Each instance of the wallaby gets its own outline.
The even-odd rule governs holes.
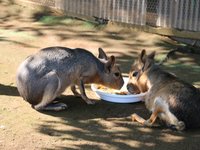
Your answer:
[[[19,67],[17,72],[16,81],[18,90],[23,99],[27,101],[31,104],[34,109],[39,110],[54,110],[59,111],[67,108],[67,105],[63,103],[54,104],[52,103],[54,99],[64,92],[65,89],[70,86],[73,93],[82,97],[83,101],[84,99],[87,104],[92,104],[95,102],[88,99],[85,92],[84,84],[92,83],[101,84],[111,88],[120,89],[123,85],[124,82],[119,68],[115,63],[115,58],[116,57],[112,56],[108,58],[106,54],[103,49],[99,48],[99,54],[98,58],[94,56],[91,52],[80,48],[72,49],[64,47],[49,47],[41,50],[37,53],[28,57]],[[76,85],[79,86],[80,94],[76,91]]]
[[[147,109],[152,113],[149,119],[147,121],[136,114],[132,114],[132,120],[137,121],[143,125],[152,126],[155,121],[157,117],[169,127],[178,130],[182,130],[192,128],[196,128],[200,127],[200,118],[198,114],[200,114],[200,91],[192,85],[183,81],[171,73],[167,72],[160,68],[161,67],[154,62],[155,52],[153,52],[147,55],[145,50],[142,50],[141,54],[140,54],[138,59],[133,63],[132,68],[129,74],[129,82],[127,85],[128,92],[136,94],[143,92],[147,92],[145,99],[145,104]]]

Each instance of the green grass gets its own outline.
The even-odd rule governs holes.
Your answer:
[[[45,25],[50,25],[65,24],[69,24],[73,23],[74,19],[73,19],[69,17],[65,17],[51,16],[44,16],[40,18],[39,21],[40,22],[44,24]]]
[[[20,39],[31,39],[35,38],[30,32],[24,31],[18,31],[10,29],[0,29],[0,36],[1,34],[0,39],[5,39],[11,37],[17,37],[18,41]]]
[[[106,25],[102,25],[89,21],[84,21],[83,24],[84,27],[90,29],[99,29],[99,30],[104,28]]]
[[[177,64],[171,64],[167,65],[167,68],[176,69],[190,71],[197,73],[200,73],[200,66],[194,65],[188,65],[179,63]]]
[[[102,29],[106,26],[104,25],[100,25],[90,21],[76,19],[74,18],[63,16],[65,17],[47,15],[46,16],[42,16],[38,21],[44,25],[46,26],[61,25],[80,25],[85,28],[88,29]]]

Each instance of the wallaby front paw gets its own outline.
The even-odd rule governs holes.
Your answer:
[[[82,99],[88,104],[90,105],[95,104],[95,101],[94,100],[90,100],[88,97],[81,95]]]
[[[87,100],[86,103],[90,105],[96,104],[95,103],[95,101],[93,100]]]
[[[136,116],[139,116],[135,113],[131,115],[131,118],[134,123],[136,120]]]
[[[149,126],[152,126],[152,124],[150,120],[149,119],[145,121],[144,121],[143,125],[151,127]]]

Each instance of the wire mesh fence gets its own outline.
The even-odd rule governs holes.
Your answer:
[[[28,1],[32,1],[32,2],[52,7],[56,9],[64,11],[66,13],[70,13],[92,17],[94,16],[112,21],[120,22],[130,24],[139,25],[143,26],[144,25],[148,25],[156,27],[173,28],[181,30],[192,31],[200,31],[200,0],[25,0]]]
[[[166,27],[171,28],[175,28],[184,30],[195,31],[200,31],[200,8],[199,10],[200,1],[198,0],[159,0],[158,3],[157,12],[158,16],[156,24],[158,26]]]

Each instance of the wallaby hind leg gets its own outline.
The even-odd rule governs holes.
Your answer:
[[[160,97],[158,97],[155,99],[155,103],[153,104],[155,104],[154,108],[156,108],[153,110],[157,112],[157,117],[158,115],[160,119],[166,122],[166,124],[171,126],[175,128],[177,130],[183,130],[185,129],[185,125],[184,122],[178,120],[176,116],[170,112],[168,104]]]
[[[54,110],[52,111],[58,111],[65,110],[67,107],[67,105],[63,103],[49,103],[51,104],[47,104],[44,108],[43,106],[42,110],[50,111]]]
[[[167,125],[171,128],[181,131],[185,129],[185,123],[182,121],[180,121],[168,110],[166,111],[165,112],[160,114],[159,117],[166,122]]]
[[[155,99],[153,107],[152,113],[149,119],[146,120],[136,114],[134,114],[131,116],[132,120],[132,121],[136,121],[142,124],[142,125],[151,126],[153,125],[157,118],[159,114],[163,112],[164,110],[165,112],[165,105],[160,97],[159,97]]]
[[[49,104],[58,96],[59,92],[58,94],[60,87],[60,83],[59,79],[56,74],[55,72],[51,72],[49,73],[43,78],[42,78],[40,82],[47,83],[44,89],[43,96],[43,97],[40,103],[32,107],[37,110],[52,110],[56,111],[63,110],[67,108],[67,105],[63,103],[55,103]]]

